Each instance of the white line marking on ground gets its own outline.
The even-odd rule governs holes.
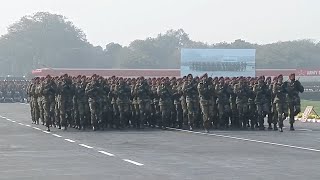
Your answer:
[[[24,124],[22,123],[17,123],[20,125],[24,126]]]
[[[145,164],[140,163],[127,159],[122,159],[125,161],[133,164],[139,166],[143,166]]]
[[[41,129],[36,127],[32,127],[32,128],[37,130],[41,130]]]
[[[80,146],[90,149],[94,148],[93,147],[83,144],[79,144]]]
[[[64,139],[64,140],[69,142],[74,143],[76,141],[69,139]]]
[[[310,132],[314,130],[309,129],[297,129],[295,130],[302,131],[309,131]]]
[[[56,134],[52,134],[53,136],[61,138],[62,136]]]
[[[46,131],[41,131],[48,134],[50,134],[50,132]]]
[[[226,138],[239,140],[244,141],[260,143],[265,144],[273,145],[277,146],[286,147],[297,149],[308,150],[306,151],[320,152],[320,150],[318,149],[303,147],[291,145],[276,143],[264,141],[257,140],[251,139],[242,138],[238,137],[224,135],[214,134],[198,132],[196,132],[185,130],[178,129],[172,128],[167,128],[169,129],[179,131],[191,133],[195,134],[199,134],[213,136]]]
[[[15,123],[17,121],[11,120],[11,122]]]
[[[24,126],[31,127],[30,125],[26,125]]]
[[[103,151],[97,151],[100,153],[110,156],[114,156],[116,155]]]
[[[310,131],[310,132],[314,130],[308,129],[294,129],[297,131]],[[287,129],[285,126],[284,129]]]

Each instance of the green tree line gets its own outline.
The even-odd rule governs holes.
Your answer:
[[[32,69],[48,67],[53,68],[156,68],[180,68],[180,52],[181,48],[226,48],[243,49],[252,48],[256,49],[256,68],[318,68],[320,57],[320,44],[308,39],[273,43],[263,45],[255,44],[238,39],[231,43],[223,42],[213,44],[209,44],[197,41],[193,41],[183,29],[173,30],[168,30],[165,34],[160,34],[156,37],[150,37],[143,40],[136,40],[125,46],[111,42],[104,47],[98,46],[93,46],[86,38],[86,34],[65,17],[61,15],[44,12],[39,12],[32,15],[25,16],[8,27],[8,32],[0,37],[0,75],[27,75],[31,73]]]

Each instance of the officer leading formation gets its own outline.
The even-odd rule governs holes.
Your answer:
[[[261,76],[256,78],[246,77],[229,78],[225,77],[208,77],[207,73],[200,77],[194,77],[190,74],[182,78],[146,78],[142,77],[134,78],[111,77],[107,79],[97,75],[90,77],[83,76],[71,77],[66,74],[59,77],[48,76],[40,78],[34,78],[27,89],[31,110],[32,123],[36,124],[43,123],[49,132],[51,126],[66,130],[71,127],[83,130],[90,127],[94,131],[109,128],[130,128],[159,127],[166,130],[168,127],[193,130],[195,128],[202,128],[207,132],[212,129],[253,129],[265,130],[265,119],[267,119],[268,129],[283,132],[284,120],[289,116],[290,130],[294,130],[294,118],[301,110],[299,93],[303,92],[304,88],[299,81],[295,79],[295,74],[291,74],[288,81],[284,81],[282,74],[273,78]]]

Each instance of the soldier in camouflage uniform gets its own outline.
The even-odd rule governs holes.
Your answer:
[[[248,102],[248,114],[250,121],[250,126],[252,130],[254,129],[257,123],[257,115],[256,111],[255,96],[255,92],[254,94],[253,90],[255,83],[255,79],[251,78],[249,83]]]
[[[196,81],[190,73],[187,80],[184,84],[183,87],[183,91],[186,96],[186,100],[188,112],[188,120],[189,130],[193,130],[195,123],[197,116],[198,118],[199,106],[199,101],[198,96],[197,83]]]
[[[241,77],[238,84],[235,85],[234,90],[234,94],[236,94],[236,105],[238,113],[238,117],[239,123],[238,123],[240,128],[245,129],[247,128],[248,120],[248,103],[249,87],[245,84],[244,80],[245,79]]]
[[[123,128],[126,124],[127,125],[129,120],[130,106],[131,89],[130,86],[124,81],[125,80],[121,78],[120,77],[119,82],[115,89],[116,94],[117,98],[116,103],[118,107],[119,113],[119,122],[117,123],[119,128]]]
[[[39,109],[39,117],[42,123],[43,126],[44,124],[44,117],[43,102],[43,97],[41,93],[42,87],[43,82],[44,78],[41,78],[39,82],[40,83],[37,83],[36,87],[35,92],[37,99],[37,105]]]
[[[52,123],[53,118],[54,114],[55,98],[55,93],[57,88],[55,84],[50,76],[47,76],[43,84],[41,91],[41,93],[43,97],[43,104],[44,116],[45,124],[47,128],[47,131],[50,131],[50,126]]]
[[[73,126],[72,115],[72,101],[74,90],[72,85],[72,81],[70,77],[66,74],[62,77],[61,82],[60,86],[59,84],[58,90],[60,97],[59,104],[60,102],[59,108],[60,112],[60,116],[61,126],[63,126],[64,130],[67,130],[68,125]]]
[[[36,114],[35,109],[36,111],[36,106],[34,106],[38,103],[36,103],[35,92],[35,88],[36,86],[35,81],[36,81],[34,78],[28,87],[27,93],[29,98],[30,107],[31,113],[32,123],[35,124],[36,122]]]
[[[147,81],[142,78],[141,77],[140,82],[135,88],[136,88],[135,93],[136,91],[137,101],[137,105],[140,106],[136,109],[139,109],[139,118],[137,122],[137,127],[139,128],[143,128],[143,125],[146,124],[148,118],[149,120],[150,116],[150,101],[151,101],[150,97],[151,93],[151,89]]]
[[[161,121],[159,124],[162,129],[166,129],[169,125],[169,121],[171,110],[172,92],[170,88],[170,82],[167,80],[163,80],[161,85],[158,87],[157,92],[157,93],[159,97],[159,102],[161,117]]]
[[[99,129],[98,123],[100,116],[100,111],[99,98],[100,88],[97,75],[93,75],[91,80],[87,85],[85,91],[86,95],[89,97],[88,102],[89,100],[89,104],[91,116],[91,123],[93,131],[95,131]]]
[[[218,128],[221,127],[228,128],[229,122],[229,118],[231,110],[229,101],[230,95],[232,91],[230,88],[225,82],[223,77],[220,77],[219,80],[219,84],[216,85],[215,90],[217,94],[218,100],[217,99],[218,107],[219,119],[219,123]]]
[[[101,122],[102,123],[101,126],[103,127],[107,127],[108,123],[109,125],[113,124],[111,122],[111,102],[109,97],[110,91],[110,87],[106,80],[101,77],[100,79],[101,87]]]
[[[202,79],[198,85],[198,87],[197,87],[200,98],[200,106],[203,118],[203,126],[205,130],[205,132],[209,132],[209,130],[211,126],[211,121],[213,110],[212,102],[213,90],[214,88],[210,79],[209,79],[207,74],[206,74],[200,79]]]
[[[276,106],[276,110],[275,114],[277,115],[277,121],[279,124],[279,131],[282,132],[283,132],[283,122],[288,115],[288,106],[286,98],[286,87],[287,83],[284,83],[283,80],[283,76],[281,75],[279,75],[277,79],[277,82],[274,83],[273,86],[274,102],[273,102]],[[278,130],[276,122],[274,125],[274,130]]]
[[[257,111],[259,127],[259,130],[265,130],[264,121],[264,119],[265,115],[269,113],[269,104],[267,96],[268,96],[269,90],[268,92],[269,88],[266,85],[262,76],[258,80],[258,84],[255,85],[253,89],[253,92],[254,90],[256,96],[255,99],[255,103],[257,107]]]
[[[293,123],[294,125],[294,117],[301,112],[301,107],[299,93],[303,93],[304,92],[304,88],[299,81],[295,79],[295,74],[292,74],[289,76],[289,80],[291,81],[288,82],[286,87],[288,104],[289,108],[289,114],[290,130],[294,131]]]
[[[175,109],[174,113],[174,119],[173,119],[175,126],[176,127],[180,129],[182,128],[183,124],[183,112],[181,102],[180,100],[182,95],[182,81],[180,80],[177,81],[174,79],[171,86],[172,88],[173,102]]]
[[[235,128],[240,126],[241,128],[241,125],[239,123],[239,113],[238,115],[239,110],[238,105],[236,99],[237,101],[237,96],[235,92],[234,93],[234,89],[237,83],[237,80],[234,78],[233,78],[229,85],[230,89],[231,89],[230,100],[231,116],[231,127]]]
[[[159,102],[157,92],[157,87],[158,87],[156,78],[155,80],[154,78],[151,83],[151,96],[150,94],[151,102],[150,104],[151,108],[151,113],[150,117],[151,127],[155,127],[155,126],[159,120],[159,112],[160,114]]]
[[[86,92],[85,94],[86,82],[86,78],[78,78],[76,83],[75,86],[75,94],[77,101],[77,111],[79,119],[79,122],[77,122],[78,128],[80,131],[81,129],[85,130],[85,129],[88,124],[85,117],[85,104],[87,103]]]

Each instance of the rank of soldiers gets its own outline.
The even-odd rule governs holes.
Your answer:
[[[272,79],[263,76],[255,78],[245,77],[230,78],[226,77],[210,77],[206,74],[201,77],[194,77],[190,74],[182,78],[133,78],[111,77],[107,79],[97,75],[90,77],[81,76],[73,77],[66,75],[57,77],[34,78],[27,90],[30,102],[32,122],[36,124],[43,123],[49,132],[51,126],[66,130],[69,126],[81,130],[91,127],[94,131],[109,128],[132,128],[159,127],[165,129],[169,127],[186,129],[203,128],[207,132],[212,129],[253,129],[265,130],[265,119],[267,119],[268,129],[283,131],[284,121],[289,116],[290,130],[294,130],[294,118],[300,111],[300,101],[299,94],[305,90],[300,82],[295,79],[295,74],[291,74],[288,81],[284,81],[282,74]]]

